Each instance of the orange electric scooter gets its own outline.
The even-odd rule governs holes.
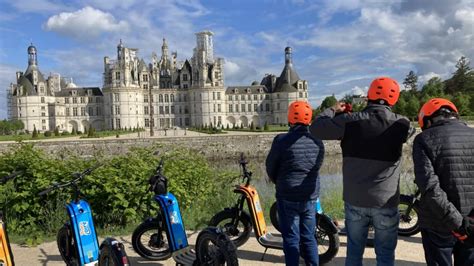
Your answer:
[[[7,231],[6,224],[3,219],[3,213],[4,212],[0,211],[0,266],[14,266],[14,261],[13,256],[8,237]],[[22,172],[15,172],[5,177],[4,177],[0,180],[0,184],[3,184],[19,175]]]
[[[241,195],[236,205],[230,208],[226,208],[212,217],[209,225],[214,226],[223,227],[224,232],[228,234],[231,239],[237,247],[243,245],[249,238],[252,232],[252,224],[254,230],[256,239],[261,246],[265,247],[265,251],[262,257],[262,261],[268,248],[283,250],[283,238],[278,234],[274,234],[267,231],[264,215],[257,190],[250,185],[252,173],[246,169],[247,162],[241,153],[240,165],[243,171],[243,178],[245,184],[236,185],[233,192]],[[321,264],[327,263],[336,255],[339,248],[339,240],[337,228],[333,221],[327,215],[317,215],[317,227],[315,231],[315,237],[318,243],[318,252]],[[245,202],[247,202],[250,214],[243,210]]]

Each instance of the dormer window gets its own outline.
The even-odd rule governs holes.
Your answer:
[[[248,93],[252,92],[251,91],[250,88],[247,88],[246,91]]]
[[[238,93],[238,89],[234,89],[233,91],[236,95]]]

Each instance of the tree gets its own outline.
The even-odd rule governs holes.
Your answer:
[[[76,135],[77,133],[77,131],[75,127],[73,127],[71,134],[72,135]]]
[[[229,130],[229,124],[227,124],[226,129]]]
[[[462,56],[456,64],[456,70],[453,74],[452,78],[446,80],[446,93],[453,95],[457,92],[474,92],[474,73],[469,66],[470,62],[465,56]]]
[[[415,94],[411,93],[410,92],[407,96],[407,99],[405,109],[405,114],[410,120],[415,118],[418,114],[420,107],[420,103],[418,99]]]
[[[255,126],[252,120],[250,127],[250,130],[253,131],[255,130]]]
[[[95,130],[91,125],[88,130],[87,135],[89,137],[94,137],[95,135]]]
[[[453,98],[452,101],[457,108],[460,116],[461,115],[464,116],[471,115],[472,113],[470,109],[470,102],[471,96],[460,92],[461,93],[456,93]]]
[[[59,129],[57,126],[54,130],[54,135],[56,136],[60,136]]]
[[[324,109],[334,106],[337,102],[337,100],[334,95],[330,96],[329,96],[325,98],[322,102],[320,106],[320,109]]]
[[[410,71],[406,77],[403,83],[405,88],[409,90],[413,90],[415,91],[418,89],[417,84],[418,78],[414,71]]]
[[[267,122],[267,120],[264,125],[264,131],[268,131],[269,130],[269,126]]]
[[[33,139],[38,138],[38,132],[34,124],[34,131],[33,129],[32,137]]]

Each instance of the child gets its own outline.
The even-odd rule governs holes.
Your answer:
[[[303,101],[295,101],[289,106],[288,119],[290,126],[288,133],[276,135],[266,161],[267,174],[276,185],[276,196],[285,256],[286,265],[298,265],[300,255],[304,258],[306,265],[319,265],[316,239],[314,235],[316,223],[315,216],[315,206],[319,191],[319,170],[323,161],[324,153],[324,147],[322,141],[311,136],[308,127],[312,117],[312,110],[309,104]]]

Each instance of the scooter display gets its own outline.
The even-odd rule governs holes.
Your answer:
[[[337,223],[324,213],[320,202],[319,197],[316,202],[315,211],[316,209],[316,236],[318,244],[318,251],[320,263],[326,263],[336,256],[339,249],[339,236],[337,230]],[[270,209],[270,219],[272,224],[276,230],[280,231],[279,223],[278,210],[276,202],[274,202]],[[334,228],[336,228],[336,232],[334,232]]]
[[[132,237],[132,245],[135,251],[142,257],[151,260],[165,260],[172,256],[178,265],[238,265],[238,261],[236,253],[236,247],[226,234],[216,227],[209,227],[201,231],[198,235],[194,251],[189,246],[188,241],[179,206],[178,201],[174,195],[168,191],[167,186],[168,180],[162,173],[164,159],[162,158],[156,169],[154,174],[149,178],[149,191],[154,192],[153,200],[157,202],[160,208],[156,217],[148,218],[134,230]]]
[[[244,184],[235,185],[234,193],[241,194],[236,204],[230,208],[226,208],[222,211],[216,214],[210,221],[209,225],[214,226],[222,226],[224,231],[228,234],[237,246],[243,245],[249,238],[252,231],[252,224],[254,230],[255,236],[259,244],[266,248],[262,257],[262,261],[268,248],[275,249],[283,249],[283,238],[278,234],[268,233],[266,225],[264,215],[257,190],[250,185],[252,173],[246,169],[248,163],[242,153],[239,161],[242,171],[242,176]],[[330,245],[334,249],[329,249],[325,252],[319,253],[320,257],[320,263],[326,263],[332,259],[335,255],[339,246],[339,239],[337,236],[337,229],[334,223],[328,222],[326,228],[319,227],[315,232],[315,237],[318,242],[318,246]],[[244,209],[244,204],[247,202],[250,212],[250,216]],[[328,239],[329,243],[321,240],[323,234],[330,237]]]
[[[6,223],[3,218],[3,213],[4,212],[0,211],[0,266],[15,266],[14,261],[13,254],[11,249],[7,231],[7,227]],[[0,184],[4,184],[8,181],[11,180],[17,176],[22,172],[20,170],[19,172],[15,172],[9,175],[4,177],[0,180]]]
[[[72,201],[66,205],[67,212],[70,219],[59,231],[57,235],[57,244],[62,258],[68,266],[77,265],[85,266],[100,265],[107,265],[126,266],[130,265],[129,261],[122,243],[113,238],[106,238],[99,247],[91,209],[87,201],[80,199],[80,192],[78,184],[84,177],[101,165],[97,165],[80,173],[73,174],[74,178],[73,180],[60,184],[54,184],[50,187],[39,193],[40,197],[54,190],[63,188],[72,187],[74,192],[74,197]]]

